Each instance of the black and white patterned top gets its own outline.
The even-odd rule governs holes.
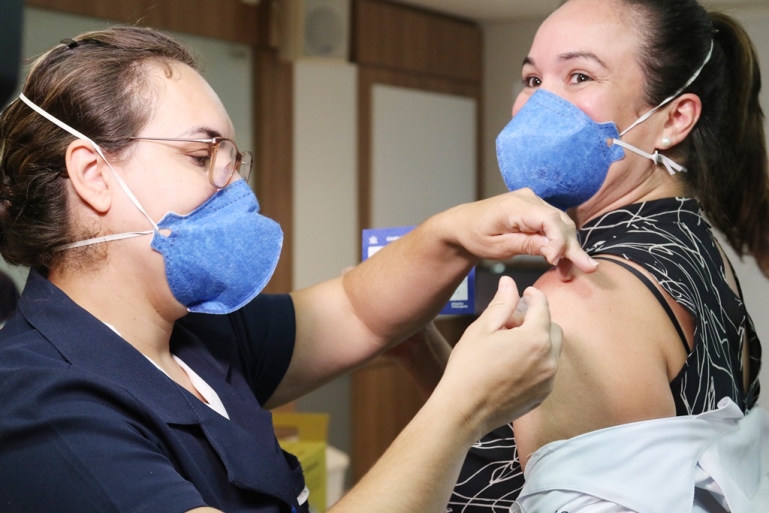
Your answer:
[[[579,233],[582,246],[590,255],[611,255],[621,257],[639,265],[655,278],[662,288],[691,313],[695,321],[694,347],[682,369],[670,384],[678,415],[697,414],[714,409],[721,398],[728,396],[745,411],[756,403],[759,391],[758,375],[761,355],[760,344],[751,320],[740,297],[732,291],[726,279],[724,265],[710,226],[702,216],[699,202],[690,198],[667,198],[627,206],[600,216],[583,226]],[[488,434],[470,450],[447,509],[450,513],[506,513],[522,488],[524,482],[511,426],[503,426]],[[750,387],[746,394],[743,389],[742,343],[748,343]]]

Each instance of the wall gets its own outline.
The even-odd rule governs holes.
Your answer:
[[[484,44],[483,89],[484,99],[483,150],[483,197],[489,197],[507,191],[497,165],[495,141],[497,135],[511,119],[513,101],[520,90],[521,79],[520,69],[540,22],[539,20],[526,20],[513,23],[490,23],[483,25]]]
[[[529,49],[540,20],[526,20],[507,23],[491,23],[483,25],[485,70],[484,74],[485,113],[484,124],[484,174],[485,182],[484,195],[489,196],[506,191],[497,166],[493,139],[510,119],[513,100],[521,88],[520,70],[522,62]],[[762,314],[769,305],[769,281],[760,272],[750,256],[741,261],[724,244],[741,282],[746,303],[764,345],[764,353],[769,355],[769,317]],[[758,50],[761,66],[765,78],[769,72],[769,32],[765,31],[769,23],[769,6],[725,7],[725,12],[733,15],[744,24]],[[769,92],[765,86],[760,100],[765,113],[769,111]],[[760,376],[763,383],[769,384],[769,363],[765,363]],[[765,391],[759,402],[769,409],[769,394]],[[769,362],[769,358],[765,357],[765,362]],[[768,135],[769,128],[765,128]]]
[[[298,289],[338,276],[344,267],[358,263],[357,171],[357,69],[354,65],[324,61],[299,61],[294,66],[294,211],[295,229],[293,258],[294,272],[294,286]],[[329,442],[345,452],[350,453],[350,376],[343,376],[297,401],[297,409],[301,411],[329,412]]]

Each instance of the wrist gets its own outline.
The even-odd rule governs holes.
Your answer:
[[[461,234],[464,230],[462,221],[463,217],[459,213],[463,205],[459,205],[434,215],[429,218],[420,226],[427,232],[425,236],[434,241],[439,241],[441,246],[441,254],[440,258],[445,259],[460,257],[468,262],[470,266],[475,265],[478,259],[463,245],[458,234]]]
[[[459,387],[450,386],[444,378],[438,384],[426,404],[424,409],[431,408],[438,412],[443,423],[450,427],[458,443],[465,445],[469,448],[473,444],[479,440],[486,434],[488,421],[487,416],[483,413],[485,409],[483,400],[472,395],[472,391]]]

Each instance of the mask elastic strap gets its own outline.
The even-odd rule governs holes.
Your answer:
[[[47,112],[32,102],[23,93],[19,93],[19,98],[37,113],[74,136],[90,143],[96,152],[100,155],[107,165],[118,183],[131,201],[153,226],[153,231],[139,232],[128,232],[124,234],[111,235],[89,239],[69,244],[63,245],[57,248],[56,251],[112,240],[117,240],[149,234],[159,231],[159,227],[146,212],[120,175],[116,172],[103,153],[100,147],[91,139]]]
[[[693,83],[709,61],[712,55],[714,44],[711,39],[710,48],[703,63],[685,84],[674,93],[663,101],[660,104],[644,114],[620,134],[620,138],[628,132],[634,127],[648,119],[653,113],[674,99]]]
[[[666,168],[670,175],[673,175],[677,172],[687,172],[686,168],[675,162],[666,156],[661,154],[656,150],[653,154],[648,153],[638,148],[618,139],[612,139],[612,143],[618,145],[655,162],[658,165],[662,165]]]
[[[58,252],[79,247],[116,240],[119,240],[154,234],[154,231],[150,231],[128,232],[103,236],[79,241],[59,246],[54,249],[54,252]]]

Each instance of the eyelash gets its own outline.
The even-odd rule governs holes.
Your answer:
[[[577,83],[582,83],[587,81],[591,81],[592,79],[590,76],[584,73],[580,72],[576,72],[571,75],[572,78],[577,77],[581,77],[585,79],[586,80],[577,80]]]
[[[540,85],[542,80],[538,77],[534,76],[528,76],[524,78],[523,78],[522,82],[525,88],[526,87],[536,87]],[[535,85],[531,83],[534,80],[540,82]]]
[[[536,76],[527,76],[522,79],[523,87],[537,87],[541,85],[541,78]],[[580,72],[575,72],[570,75],[570,84],[575,77],[577,78],[575,83],[578,84],[589,81],[592,81],[592,77],[587,74]],[[534,81],[538,82],[535,84],[531,83]]]
[[[210,161],[210,154],[207,154],[203,156],[191,155],[189,155],[195,165],[202,168],[207,167]]]

